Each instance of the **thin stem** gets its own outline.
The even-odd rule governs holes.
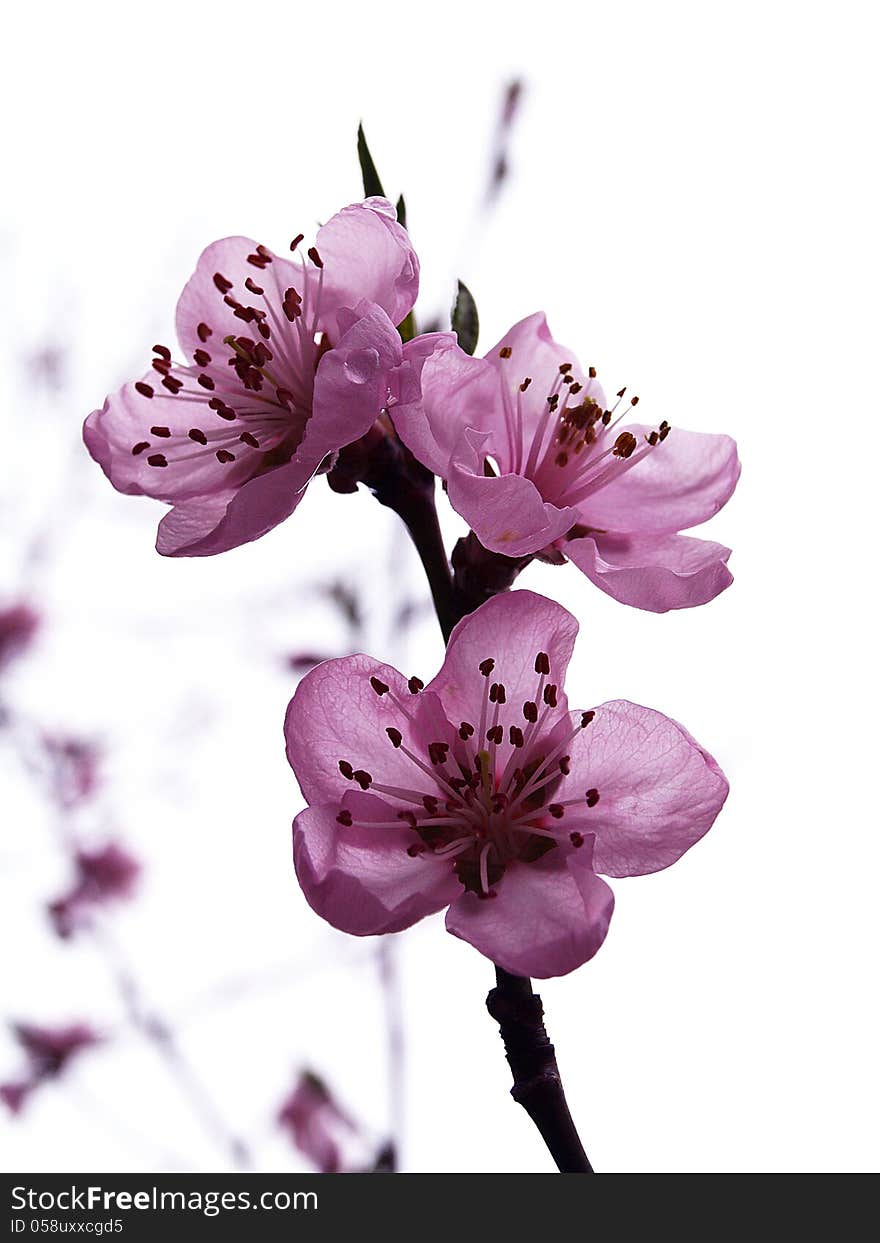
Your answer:
[[[488,994],[486,1006],[499,1025],[514,1082],[510,1094],[527,1111],[561,1173],[594,1173],[569,1110],[553,1046],[544,1027],[542,999],[534,993],[530,979],[513,975],[496,966],[496,987]],[[529,558],[516,561],[487,552],[472,533],[457,544],[453,557],[454,579],[450,572],[437,519],[432,487],[413,488],[407,479],[399,490],[391,483],[378,498],[401,515],[414,542],[427,575],[440,625],[447,643],[455,623],[493,595],[509,588]]]

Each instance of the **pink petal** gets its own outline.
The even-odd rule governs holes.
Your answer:
[[[228,444],[219,441],[206,451],[187,439],[187,430],[194,425],[210,432],[229,429],[206,405],[184,402],[162,393],[156,373],[151,371],[138,381],[127,384],[107,398],[102,408],[91,413],[84,423],[83,438],[89,452],[118,491],[132,495],[146,495],[169,502],[184,501],[212,492],[235,487],[253,471],[253,458],[249,455],[231,464],[220,464],[212,450]],[[151,465],[149,459],[153,453],[164,453],[169,464],[163,468]],[[172,438],[158,438],[149,430],[154,426],[170,429]],[[147,384],[155,395],[149,399],[136,389],[136,383]],[[132,449],[143,444],[150,445],[135,454]],[[238,437],[230,431],[230,444]]]
[[[453,508],[464,518],[487,549],[513,558],[535,553],[561,537],[578,521],[579,511],[546,503],[537,488],[529,479],[517,474],[485,475],[484,462],[492,452],[492,433],[466,430],[453,454],[448,473],[448,495]]]
[[[611,701],[596,709],[594,720],[571,741],[570,776],[566,779],[564,796],[569,799],[582,790],[597,789],[600,798],[594,807],[566,808],[566,826],[595,834],[593,866],[597,872],[618,877],[656,872],[672,864],[709,830],[723,805],[730,787],[716,762],[681,725],[655,711],[626,701]]]
[[[404,677],[396,670],[365,655],[356,655],[321,663],[302,679],[288,707],[285,725],[287,755],[305,798],[312,803],[337,800],[353,786],[338,767],[341,760],[369,774],[375,782],[435,795],[431,780],[408,759],[403,750],[394,747],[386,732],[389,727],[400,731],[406,745],[420,756],[430,741],[448,741],[451,732],[437,697],[424,692],[413,696]],[[377,694],[371,679],[389,688],[389,693]]]
[[[400,437],[420,462],[442,478],[448,478],[451,455],[462,433],[467,427],[503,429],[504,423],[497,378],[493,369],[484,360],[471,358],[459,348],[453,334],[444,334],[444,340],[425,363],[421,373],[421,400],[403,410],[392,410],[393,421]],[[415,347],[421,338],[416,338],[407,348]]]
[[[426,689],[440,696],[447,717],[456,725],[463,719],[477,725],[487,683],[479,668],[481,662],[491,658],[496,662],[488,681],[504,683],[508,705],[520,704],[534,697],[539,679],[535,666],[538,653],[548,654],[551,673],[547,681],[557,684],[559,713],[566,712],[566,700],[562,687],[578,628],[577,620],[559,604],[529,591],[517,590],[493,597],[457,624],[450,639],[442,668]],[[505,710],[505,718],[513,716],[509,705]]]
[[[312,909],[336,928],[355,935],[369,935],[399,931],[446,906],[461,888],[450,863],[422,854],[411,857],[406,849],[419,839],[411,829],[347,827],[337,823],[340,801],[308,807],[294,820],[294,862],[299,882]],[[351,791],[345,796],[344,805],[359,821],[387,821],[395,812],[383,799]]]
[[[631,469],[627,470],[581,504],[583,521],[590,526],[617,533],[673,533],[702,523],[718,512],[732,495],[740,474],[736,443],[728,436],[691,432],[673,427],[668,437]],[[620,430],[631,432],[641,446],[652,428],[641,425],[630,425]]]
[[[619,601],[654,613],[705,604],[723,591],[734,580],[726,564],[731,550],[713,542],[680,535],[619,536],[595,534],[566,542],[564,548],[566,555],[600,588]]]
[[[334,216],[318,231],[316,245],[324,266],[324,275],[321,302],[321,326],[333,336],[336,331],[336,318],[340,308],[350,308],[364,298],[379,305],[395,325],[399,325],[414,305],[419,288],[419,262],[408,233],[397,223],[394,209],[388,201],[380,198],[370,198],[345,208]]]
[[[398,384],[395,373],[403,358],[399,335],[382,309],[363,302],[348,317],[349,326],[336,347],[323,355],[316,374],[312,410],[301,442],[289,463],[266,470],[233,490],[195,499],[178,512],[173,510],[160,525],[157,549],[165,555],[204,556],[227,550],[263,536],[295,511],[311,478],[326,456],[363,435],[377,418],[388,399],[388,392]]]
[[[583,376],[583,397],[589,396],[601,406],[605,405],[604,393],[597,380],[583,373],[576,355],[569,349],[553,340],[544,312],[537,312],[516,323],[486,355],[486,361],[492,365],[509,386],[519,385],[528,375],[532,382],[522,397],[523,411],[528,429],[533,428],[544,412],[546,398],[559,378],[559,367],[570,362],[574,371]],[[505,359],[501,357],[501,349],[510,349],[510,357]]]
[[[588,860],[571,859],[564,864],[547,856],[535,863],[511,865],[498,883],[496,898],[482,899],[470,892],[461,895],[451,906],[446,916],[446,930],[468,942],[497,965],[516,975],[545,978],[567,974],[589,960],[600,948],[606,936],[614,905],[613,891],[588,867]],[[578,854],[589,850],[586,844]]]
[[[257,254],[257,242],[246,237],[232,236],[212,243],[201,254],[194,273],[183,290],[176,309],[176,330],[181,346],[190,358],[199,349],[225,357],[228,351],[223,344],[225,336],[253,336],[253,326],[244,322],[224,301],[224,293],[214,281],[217,275],[232,283],[228,296],[244,305],[268,312],[269,303],[274,313],[268,320],[272,334],[292,332],[292,326],[280,315],[286,289],[294,287],[302,297],[306,292],[304,286],[308,281],[309,291],[317,286],[318,272],[310,264],[305,273],[302,264],[276,255],[264,268],[248,262],[248,255]],[[244,286],[247,278],[264,291],[265,297],[251,292]],[[199,335],[200,323],[211,329],[210,336]]]

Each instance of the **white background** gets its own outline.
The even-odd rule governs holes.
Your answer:
[[[294,684],[281,658],[296,647],[343,648],[347,638],[313,587],[336,573],[370,590],[369,644],[374,654],[430,677],[443,653],[429,616],[401,657],[376,583],[393,555],[396,577],[423,595],[413,556],[369,495],[336,498],[319,482],[291,522],[256,544],[213,559],[165,561],[151,547],[160,505],[116,495],[78,446],[80,420],[172,334],[174,301],[204,243],[240,231],[278,248],[360,194],[353,133],[362,116],[389,192],[405,190],[427,312],[447,305],[456,274],[476,293],[486,350],[516,318],[545,308],[554,333],[614,388],[626,382],[641,394],[646,419],[735,435],[744,465],[739,490],[704,534],[732,546],[735,584],[709,607],[659,617],[618,606],[570,568],[530,568],[521,584],[556,596],[578,615],[583,630],[567,689],[577,706],[628,696],[679,718],[719,760],[733,784],[728,804],[708,838],[666,874],[614,883],[618,905],[605,948],[579,972],[541,987],[574,1113],[599,1170],[876,1170],[876,915],[880,857],[876,798],[877,192],[874,6],[856,3],[354,4],[163,4],[27,5],[4,18],[2,81],[4,129],[0,593],[21,590],[25,544],[48,517],[51,555],[26,573],[49,614],[41,644],[11,682],[15,702],[35,718],[102,736],[110,746],[104,810],[148,865],[141,897],[112,923],[151,1000],[172,1019],[224,1115],[255,1144],[262,1169],[298,1168],[272,1116],[298,1065],[314,1065],[378,1134],[388,1118],[386,1047],[373,944],[337,936],[305,907],[289,862],[289,821],[302,804],[280,746],[283,711]],[[38,908],[66,882],[47,811],[6,754],[2,761],[2,1010],[8,1017],[93,1019],[109,1040],[15,1122],[0,1117],[0,1160],[6,1169],[226,1169],[226,1159],[184,1108],[150,1052],[125,1030],[102,963],[88,944],[58,947]],[[404,1169],[539,1171],[550,1163],[528,1121],[507,1098],[508,1070],[483,1002],[492,967],[434,918],[397,939],[406,1034]],[[511,73],[528,81],[509,185],[497,214],[475,226],[497,98]],[[60,399],[36,388],[25,359],[45,345],[69,349],[69,382]],[[15,1046],[0,1037],[0,1080],[15,1070]]]

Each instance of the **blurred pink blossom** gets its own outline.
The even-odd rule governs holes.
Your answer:
[[[78,851],[75,856],[76,878],[70,891],[50,904],[48,910],[57,934],[64,938],[71,936],[79,925],[86,920],[91,910],[108,902],[131,898],[141,871],[140,863],[118,843],[111,842],[98,849]]]
[[[428,686],[362,654],[326,662],[304,677],[289,706],[286,721],[287,754],[309,806],[294,821],[294,858],[298,879],[312,908],[336,927],[357,935],[396,932],[447,906],[446,927],[514,975],[546,977],[566,974],[594,955],[606,936],[614,895],[597,873],[618,877],[654,872],[673,863],[709,829],[727,797],[728,784],[717,764],[680,725],[657,712],[620,700],[587,712],[569,710],[562,684],[579,625],[561,605],[528,591],[497,595],[459,623],[451,636],[441,671]]]
[[[72,810],[88,800],[97,790],[100,779],[100,750],[93,742],[72,736],[46,733],[42,740],[49,766],[49,777],[52,793],[59,805],[66,810]]]
[[[323,1080],[308,1071],[301,1073],[295,1087],[283,1103],[278,1116],[279,1123],[287,1132],[293,1144],[323,1173],[337,1173],[342,1171],[341,1140],[349,1133],[356,1131],[356,1126],[337,1104]]]
[[[256,539],[293,513],[314,473],[330,467],[337,451],[364,435],[385,409],[417,399],[419,372],[426,356],[425,343],[403,346],[396,327],[412,308],[418,291],[419,264],[406,231],[397,222],[393,206],[382,198],[371,198],[343,209],[318,231],[317,242],[298,262],[278,256],[248,238],[230,237],[207,247],[177,306],[177,335],[188,362],[176,364],[168,347],[157,345],[151,371],[108,398],[85,422],[84,439],[91,454],[120,492],[152,496],[173,506],[159,526],[157,549],[165,555],[208,556]],[[299,251],[301,235],[290,246]]]
[[[728,437],[670,429],[665,421],[655,428],[632,422],[638,396],[624,406],[624,389],[609,410],[594,368],[582,370],[571,351],[554,341],[542,312],[516,323],[484,359],[473,359],[457,348],[436,350],[422,370],[422,401],[391,412],[400,436],[419,460],[447,482],[449,500],[487,549],[514,558],[539,554],[554,562],[569,557],[596,585],[621,602],[655,612],[698,605],[713,599],[733,581],[726,565],[731,550],[715,543],[678,534],[711,518],[731,497],[741,472],[735,442]]]
[[[75,1024],[54,1028],[25,1023],[13,1024],[13,1032],[27,1059],[28,1071],[26,1078],[10,1081],[0,1085],[0,1098],[13,1114],[19,1114],[32,1092],[44,1082],[59,1076],[82,1051],[99,1043],[101,1037],[87,1024]]]
[[[28,650],[40,625],[40,615],[28,604],[21,602],[0,609],[0,673]]]

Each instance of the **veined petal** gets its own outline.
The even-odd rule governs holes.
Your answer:
[[[588,536],[567,541],[564,546],[565,553],[596,585],[620,602],[653,612],[697,606],[709,602],[729,586],[734,579],[726,564],[731,550],[714,542],[681,535],[647,535],[625,536],[593,533]]]
[[[463,719],[475,724],[479,721],[487,680],[480,670],[480,664],[488,659],[494,662],[488,681],[504,683],[508,705],[518,705],[533,699],[540,676],[536,670],[536,658],[541,652],[547,655],[550,672],[545,681],[557,685],[557,705],[560,713],[566,710],[564,679],[578,629],[575,617],[556,602],[529,591],[516,590],[493,597],[459,622],[452,632],[442,668],[425,690],[438,694],[448,719],[456,724]],[[517,710],[506,709],[505,716],[512,716]]]
[[[504,433],[504,419],[499,400],[498,383],[493,370],[484,360],[471,358],[459,348],[453,334],[444,334],[444,339],[424,363],[421,372],[421,399],[406,408],[392,411],[392,418],[400,437],[420,462],[443,479],[448,478],[452,452],[467,426]],[[416,338],[408,347],[416,347],[421,338]]]
[[[447,931],[468,942],[493,962],[514,975],[543,978],[565,975],[591,958],[603,944],[614,907],[613,891],[589,868],[588,859],[571,859],[564,863],[547,856],[535,863],[511,865],[498,884],[496,898],[481,899],[475,893],[464,893],[451,905],[446,918]],[[587,842],[578,855],[589,851]]]
[[[483,464],[491,453],[492,434],[467,429],[452,454],[448,475],[448,495],[453,508],[464,518],[487,549],[514,558],[535,553],[565,535],[579,518],[578,511],[570,508],[560,508],[544,500],[532,481],[519,474],[486,475]]]
[[[376,783],[437,793],[402,749],[393,747],[386,729],[399,729],[407,746],[421,754],[432,741],[446,741],[451,733],[437,697],[426,693],[412,694],[406,678],[393,668],[364,655],[355,655],[320,663],[302,679],[288,707],[285,725],[287,755],[305,798],[311,803],[339,799],[353,784],[340,770],[340,760],[368,773]]]
[[[716,762],[680,724],[653,710],[627,701],[612,701],[599,706],[591,723],[573,738],[570,750],[570,775],[566,778],[565,796],[594,788],[600,797],[593,807],[567,807],[565,825],[595,836],[593,868],[602,874],[618,877],[656,872],[675,862],[709,830],[723,805],[730,787]]]
[[[446,906],[461,888],[448,861],[408,853],[406,848],[418,839],[412,829],[369,828],[369,821],[387,822],[389,809],[382,799],[353,791],[345,796],[344,805],[358,823],[348,827],[338,822],[339,802],[310,806],[294,820],[294,862],[299,881],[311,908],[335,927],[355,935],[369,935],[399,931]]]
[[[419,262],[408,233],[397,221],[393,206],[387,200],[376,197],[346,207],[335,215],[318,231],[316,244],[324,269],[321,303],[321,326],[333,336],[337,335],[336,322],[339,309],[352,307],[363,298],[373,302],[383,309],[395,325],[399,325],[414,305],[419,288]]]
[[[581,504],[583,521],[590,526],[617,533],[662,534],[689,528],[708,520],[723,507],[734,491],[740,474],[736,443],[729,436],[692,432],[673,427],[668,436],[631,469],[622,472]],[[621,432],[630,432],[641,446],[652,429],[643,425],[628,425]]]

